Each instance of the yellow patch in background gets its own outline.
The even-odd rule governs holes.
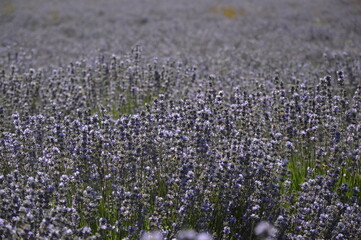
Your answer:
[[[314,21],[315,24],[317,25],[321,25],[325,22],[324,21],[322,18],[318,17],[316,17]]]
[[[10,1],[0,1],[0,9],[1,13],[5,14],[6,15],[10,15],[15,12],[16,8],[12,2]]]
[[[232,19],[238,17],[238,16],[242,16],[246,14],[246,11],[243,9],[239,9],[233,6],[224,6],[218,5],[212,7],[212,12],[215,14],[224,16],[224,17]]]
[[[223,7],[222,10],[222,15],[228,18],[233,18],[237,17],[237,11],[232,7]]]
[[[48,13],[50,14],[49,23],[56,23],[60,22],[60,16],[58,11],[56,10],[52,10]]]

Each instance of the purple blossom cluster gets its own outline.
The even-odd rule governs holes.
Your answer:
[[[153,238],[141,233],[145,230],[156,230],[165,238],[180,237],[179,231],[185,228],[212,233],[214,239],[241,239],[260,235],[270,239],[353,239],[361,234],[359,227],[361,223],[360,196],[360,118],[361,90],[359,86],[353,93],[343,72],[338,71],[335,78],[326,75],[312,88],[298,82],[286,86],[277,75],[270,82],[260,83],[253,88],[223,92],[216,89],[214,82],[216,77],[210,75],[204,86],[194,90],[195,98],[175,98],[180,93],[170,91],[182,76],[193,76],[195,82],[199,81],[198,76],[174,62],[163,66],[161,71],[151,65],[140,65],[138,49],[132,51],[133,60],[126,63],[114,57],[108,63],[101,59],[93,70],[80,63],[70,64],[68,68],[55,70],[49,76],[31,70],[20,77],[15,70],[9,74],[3,73],[0,87],[3,93],[1,110],[0,219],[0,238],[53,239],[109,239],[113,237],[122,239]],[[132,111],[123,112],[124,105]],[[146,99],[145,93],[151,94],[152,98]],[[124,101],[126,94],[130,95],[128,102]],[[276,230],[272,230],[270,223],[274,224]]]
[[[335,239],[340,240],[361,239],[361,109],[360,2],[353,0],[330,0],[327,5],[320,1],[269,0],[261,2],[228,0],[221,3],[215,0],[103,1],[94,0],[53,2],[44,0],[24,1],[2,0],[0,4],[0,127],[0,239],[56,239],[229,240],[253,239],[272,240]]]

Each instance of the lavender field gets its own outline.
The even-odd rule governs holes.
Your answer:
[[[316,0],[312,1],[272,0],[128,0],[0,0],[0,239],[22,239],[201,240],[301,240],[318,239],[361,240],[361,2],[357,0]]]

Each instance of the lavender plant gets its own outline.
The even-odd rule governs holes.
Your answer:
[[[277,8],[280,3],[244,4],[234,1],[224,6],[212,1],[184,2],[163,1],[158,5],[147,3],[110,1],[101,6],[94,0],[94,5],[80,1],[67,8],[62,2],[58,5],[70,11],[52,10],[48,2],[33,10],[15,1],[0,11],[0,30],[8,34],[1,35],[0,62],[0,239],[233,239],[358,239],[361,235],[361,161],[361,92],[358,17],[357,4],[345,6],[334,0],[329,8],[314,2],[302,6],[284,0],[285,10]],[[121,22],[125,29],[116,27]],[[29,41],[22,42],[25,35]]]

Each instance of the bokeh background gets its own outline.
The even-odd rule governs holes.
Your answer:
[[[271,70],[293,68],[298,65],[311,71],[335,56],[348,56],[359,59],[361,36],[361,2],[357,0],[326,0],[304,1],[282,0],[239,1],[233,0],[222,1],[210,0],[134,0],[130,1],[120,0],[64,0],[60,1],[52,0],[0,0],[0,67],[6,68],[20,60],[24,67],[43,68],[65,66],[70,62],[82,59],[91,59],[101,55],[115,54],[120,55],[127,52],[136,45],[142,46],[144,55],[150,57],[170,57],[184,61],[192,62],[216,74],[223,74],[232,70],[239,66],[243,68],[241,75],[246,75],[261,69]]]

